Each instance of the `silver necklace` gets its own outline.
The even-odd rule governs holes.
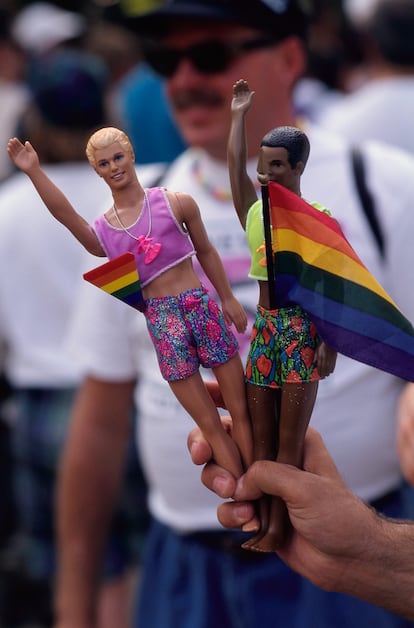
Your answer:
[[[139,242],[142,241],[143,235],[137,237],[129,231],[129,230],[122,222],[118,213],[115,203],[114,202],[113,207],[114,213],[118,223],[122,230],[126,233],[132,238]],[[145,236],[145,240],[149,237],[152,227],[152,217],[149,203],[146,191],[144,189],[144,201],[141,212],[140,216],[138,216],[137,221],[142,214],[144,210],[145,204],[146,204],[148,208],[149,220],[149,224],[147,233]]]
[[[149,217],[148,221],[149,223],[148,230],[146,235],[139,235],[138,237],[131,233],[128,229],[122,222],[119,216],[115,203],[113,205],[114,213],[119,224],[123,231],[136,241],[138,242],[137,253],[140,254],[145,254],[144,261],[145,264],[149,264],[155,260],[159,254],[162,248],[162,243],[154,242],[154,238],[150,236],[152,228],[152,215],[148,197],[144,189],[144,201],[140,216],[136,219],[138,220],[147,205]]]

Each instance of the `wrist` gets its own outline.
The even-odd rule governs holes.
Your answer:
[[[414,609],[414,603],[411,603],[413,608],[409,608],[408,600],[412,599],[412,592],[414,565],[414,527],[412,523],[389,519],[372,512],[369,538],[365,537],[365,541],[360,547],[360,552],[348,565],[341,576],[336,590],[355,596],[388,609],[395,613],[413,617]]]

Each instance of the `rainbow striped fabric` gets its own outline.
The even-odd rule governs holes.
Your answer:
[[[138,272],[134,256],[130,251],[107,262],[92,270],[87,272],[83,275],[84,279],[134,308],[141,311],[145,310],[145,305],[140,284]]]
[[[300,305],[307,311],[314,322],[322,339],[340,353],[410,381],[414,381],[414,328],[398,307],[364,265],[347,240],[337,222],[330,216],[316,209],[295,194],[275,183],[269,183],[269,200],[272,228],[272,244],[275,255],[275,285],[277,308],[292,302]]]

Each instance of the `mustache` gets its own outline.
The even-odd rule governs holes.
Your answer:
[[[183,110],[190,107],[198,105],[213,107],[219,107],[225,105],[225,99],[221,94],[216,91],[208,89],[191,89],[189,90],[183,90],[178,92],[174,95],[171,98],[172,105],[178,110]]]

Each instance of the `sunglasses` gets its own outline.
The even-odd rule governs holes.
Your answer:
[[[143,52],[145,60],[157,73],[166,78],[172,77],[183,59],[188,59],[195,68],[202,74],[212,74],[226,71],[241,53],[268,47],[276,43],[276,38],[262,38],[236,42],[227,42],[211,40],[202,42],[183,49],[163,47],[149,42],[143,45]]]

